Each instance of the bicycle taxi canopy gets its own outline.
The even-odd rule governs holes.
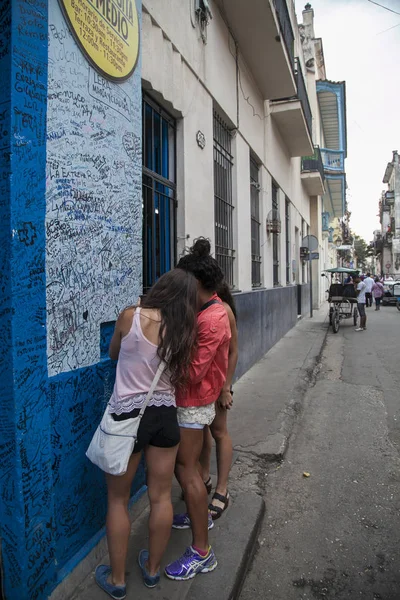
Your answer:
[[[336,267],[338,268],[325,269],[325,272],[335,274],[346,274],[344,273],[351,275],[359,274],[360,271],[357,269],[353,269],[342,267]]]

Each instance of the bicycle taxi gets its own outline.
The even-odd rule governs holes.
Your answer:
[[[345,283],[345,275],[353,277],[359,274],[358,270],[341,267],[338,268],[326,269],[324,275],[328,277],[331,275],[331,280],[328,292],[329,310],[329,323],[332,327],[333,333],[339,332],[340,322],[345,319],[352,319],[355,327],[358,322],[357,293],[353,283]]]

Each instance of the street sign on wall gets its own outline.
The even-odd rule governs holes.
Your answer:
[[[317,239],[316,236],[312,235],[306,235],[302,240],[302,245],[303,247],[307,247],[311,252],[317,250],[319,244]]]
[[[308,260],[309,258],[309,251],[308,247],[302,246],[300,249],[300,259],[303,260]]]
[[[131,76],[135,68],[139,54],[139,23],[135,0],[109,0],[102,2],[97,2],[85,0],[59,0],[64,16],[77,43],[91,65],[105,78],[117,82],[126,80]]]

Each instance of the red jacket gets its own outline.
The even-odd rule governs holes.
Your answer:
[[[177,393],[176,400],[177,406],[182,407],[204,406],[215,402],[218,398],[226,379],[228,364],[228,357],[231,334],[228,316],[221,302],[210,306],[199,313],[197,321],[198,329],[196,353],[190,367],[190,382],[186,389]],[[210,300],[220,300],[216,294]]]

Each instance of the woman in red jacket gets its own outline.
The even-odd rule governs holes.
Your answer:
[[[198,469],[199,460],[203,445],[203,433],[204,427],[211,424],[215,417],[215,404],[226,381],[231,333],[227,313],[215,291],[223,279],[223,274],[216,260],[210,256],[210,242],[203,238],[198,238],[189,253],[180,260],[177,267],[190,272],[196,277],[198,285],[199,311],[197,321],[197,348],[190,367],[190,380],[185,389],[177,392],[178,422],[180,426],[181,440],[176,463],[175,473],[184,493],[188,514],[174,516],[174,527],[179,529],[192,528],[193,543],[180,558],[166,567],[165,572],[168,578],[178,580],[192,579],[196,574],[210,572],[216,568],[217,561],[208,539],[208,529],[214,525],[208,510],[208,502],[207,491]]]

